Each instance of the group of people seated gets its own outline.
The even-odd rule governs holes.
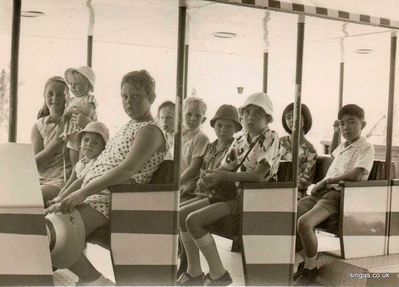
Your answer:
[[[78,285],[112,285],[111,281],[98,272],[83,253],[85,238],[94,230],[109,223],[110,192],[107,187],[121,183],[147,184],[164,159],[174,158],[175,104],[167,100],[159,106],[156,119],[151,115],[151,106],[155,99],[155,81],[146,70],[129,72],[121,80],[121,94],[123,109],[130,119],[112,138],[107,127],[97,120],[97,104],[94,96],[95,74],[88,66],[67,69],[64,77],[52,77],[46,83],[44,89],[44,105],[32,130],[32,139],[46,211],[46,222],[51,245],[53,265],[58,268],[68,268],[79,277]],[[280,138],[269,126],[274,118],[272,99],[266,93],[256,93],[248,96],[238,109],[231,105],[220,105],[210,122],[217,138],[212,144],[200,128],[206,120],[207,105],[202,98],[188,96],[183,105],[183,124],[180,166],[181,172],[180,182],[179,231],[181,265],[178,272],[177,285],[225,286],[232,283],[231,276],[222,263],[214,239],[206,227],[224,217],[238,212],[239,182],[261,182],[278,181],[277,174],[280,161],[292,161],[293,151],[294,104],[287,105],[281,116],[283,126],[288,135]],[[294,277],[298,285],[309,285],[317,277],[317,241],[314,228],[329,217],[338,213],[340,193],[334,184],[342,180],[354,181],[367,179],[373,163],[375,149],[360,134],[366,123],[363,109],[353,104],[344,106],[339,112],[334,136],[337,140],[342,135],[346,141],[332,148],[334,160],[325,178],[314,186],[308,196],[306,191],[312,183],[316,165],[317,154],[315,148],[305,137],[312,125],[311,113],[306,105],[302,104],[299,140],[297,235],[298,267]],[[55,248],[58,230],[65,230],[65,225],[71,225],[70,232],[74,233],[73,240],[61,248]],[[200,262],[200,251],[209,265],[209,273],[204,276]]]

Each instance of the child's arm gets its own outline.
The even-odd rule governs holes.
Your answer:
[[[365,168],[360,167],[356,167],[350,171],[340,176],[325,179],[317,183],[314,187],[311,192],[311,194],[313,194],[318,191],[327,187],[328,184],[335,184],[340,182],[341,181],[360,181],[363,174],[365,170]]]
[[[237,172],[227,171],[222,169],[218,169],[206,171],[206,176],[202,177],[202,181],[207,188],[211,188],[216,186],[219,183],[223,181],[234,182],[260,182],[264,181],[266,175],[270,169],[269,165],[266,161],[262,161],[257,164],[255,171]]]
[[[183,173],[181,177],[181,185],[185,184],[187,182],[192,179],[199,177],[201,165],[202,165],[202,157],[196,157],[194,158],[193,158],[190,165]]]
[[[60,192],[59,196],[62,196],[62,199],[67,197],[68,195],[77,190],[80,188],[81,188],[84,178],[85,177],[80,177],[73,181],[69,187],[65,189],[64,190],[62,193]]]
[[[129,152],[124,160],[116,167],[110,170],[97,178],[84,187],[71,194],[62,201],[62,212],[69,212],[78,204],[82,202],[89,196],[100,192],[112,185],[120,184],[127,181],[133,175],[138,172],[143,165],[158,151],[166,149],[166,142],[161,130],[157,127],[153,125],[148,125],[137,132]],[[149,142],[148,139],[152,139]]]

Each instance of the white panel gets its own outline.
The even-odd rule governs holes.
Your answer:
[[[244,246],[246,263],[249,264],[289,264],[294,263],[291,259],[291,249],[292,243],[296,238],[293,236],[272,236],[250,235],[243,235],[243,242]]]
[[[295,209],[296,197],[294,202],[294,188],[276,188],[274,189],[247,189],[244,191],[244,195],[243,210],[252,212],[261,211],[274,211],[289,212],[293,212]]]
[[[0,214],[42,214],[44,217],[44,208],[42,207],[0,207]]]
[[[176,248],[177,241],[176,240],[176,235],[145,234],[144,234],[111,233],[111,247],[114,263],[117,265],[171,265],[175,262]]]
[[[257,6],[264,7],[268,7],[269,5],[269,0],[255,0],[255,5]]]
[[[399,210],[399,186],[392,186],[392,200],[391,211],[396,212],[398,212]]]
[[[345,187],[345,199],[344,210],[350,212],[387,212],[387,206],[388,186],[374,186],[372,187]]]
[[[329,8],[328,12],[327,12],[329,17],[338,18],[339,15],[338,10],[330,10]]]
[[[39,181],[39,177],[33,153],[32,145],[28,144],[2,143],[0,145],[0,157],[1,161],[0,168],[0,207],[26,206],[27,207],[43,207],[43,201]]]
[[[350,20],[357,22],[361,21],[360,20],[360,16],[361,15],[357,14],[350,13]]]
[[[280,2],[281,6],[282,11],[283,10],[290,11],[292,12],[293,11],[292,9],[292,5],[293,7],[292,3],[284,2]]]
[[[371,16],[370,19],[370,23],[377,25],[380,25],[380,18],[378,17]]]
[[[24,235],[0,233],[0,274],[19,274],[42,275],[48,275],[53,273],[52,271],[49,247],[48,239],[47,236],[37,235]]]
[[[392,254],[399,253],[399,236],[390,236],[389,239],[389,254]]]
[[[316,8],[313,6],[311,6],[305,5],[305,13],[308,13],[314,15],[316,14]]]
[[[176,207],[175,198],[175,192],[134,192],[130,193],[114,193],[112,196],[112,210],[153,210],[174,211]]]
[[[349,259],[350,258],[356,258],[373,256],[384,255],[385,236],[344,236],[345,258]]]

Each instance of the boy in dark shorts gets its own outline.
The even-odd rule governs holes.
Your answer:
[[[310,285],[316,278],[318,273],[317,264],[317,247],[318,243],[314,228],[331,216],[335,215],[339,212],[340,196],[340,190],[332,185],[340,182],[338,181],[352,181],[367,180],[372,167],[375,153],[373,145],[367,142],[365,137],[361,137],[361,131],[366,126],[364,110],[355,104],[348,104],[340,109],[338,116],[338,120],[341,133],[343,137],[346,141],[338,146],[332,153],[334,159],[324,179],[316,184],[312,190],[311,195],[303,198],[298,202],[297,219],[297,236],[299,236],[296,250],[299,251],[304,260],[298,267],[298,271],[294,274],[294,279],[298,278],[296,285]]]

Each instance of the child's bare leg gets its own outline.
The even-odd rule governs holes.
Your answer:
[[[79,205],[78,209],[82,217],[85,227],[86,236],[92,232],[92,231],[101,226],[108,224],[108,220],[101,214],[93,208],[87,205]],[[81,280],[88,282],[96,280],[101,274],[99,273],[85,256],[83,252],[78,260],[75,264],[68,268],[70,270],[78,276]]]
[[[59,193],[60,189],[57,187],[50,185],[41,185],[41,189],[43,197],[44,204],[46,205],[47,201],[51,200],[56,197]]]
[[[314,229],[315,227],[331,216],[331,213],[325,209],[321,207],[317,207],[313,208],[308,212],[298,219],[298,233],[301,239],[302,244],[305,252],[306,257],[305,262],[305,268],[309,269],[313,269],[317,267],[317,263],[316,259],[318,244],[316,235]]]
[[[211,234],[204,227],[232,213],[231,212],[229,206],[224,202],[218,202],[191,213],[186,220],[187,229],[193,237],[199,249],[200,249],[207,261],[209,266],[209,272],[211,279],[217,279],[224,275],[226,271],[222,263],[214,240]]]
[[[195,277],[199,276],[202,272],[200,261],[199,250],[193,239],[191,235],[187,230],[186,223],[185,225],[186,219],[190,213],[194,211],[202,208],[210,204],[208,198],[200,200],[197,200],[188,204],[183,207],[179,208],[179,220],[180,234],[180,238],[183,244],[183,246],[186,252],[187,260],[187,272],[190,276]]]

